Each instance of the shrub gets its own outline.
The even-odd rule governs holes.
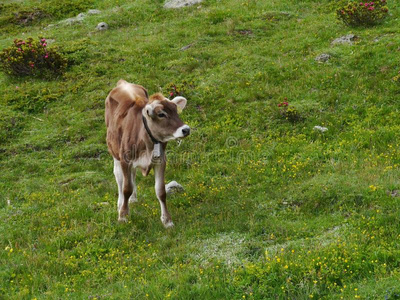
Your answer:
[[[37,41],[34,41],[31,37],[25,41],[20,39],[15,39],[12,46],[3,50],[0,54],[0,66],[8,75],[23,76],[34,76],[47,77],[51,75],[57,75],[63,73],[67,65],[67,60],[60,54],[56,48],[48,48],[45,39],[41,38]]]
[[[8,25],[13,24],[23,26],[27,26],[39,24],[45,19],[62,19],[78,15],[79,13],[86,12],[89,8],[93,8],[94,0],[65,0],[61,1],[57,0],[47,0],[37,5],[24,3],[24,4],[17,3],[25,1],[19,1],[15,3],[0,4],[0,31],[5,28],[8,30],[13,29]]]
[[[0,3],[0,32],[5,32],[9,33],[9,32],[11,28],[15,29],[14,20],[14,15],[13,13],[17,6],[15,3],[10,4],[6,4],[2,3],[1,5]]]
[[[292,107],[289,107],[289,103],[286,101],[281,103],[280,103],[277,105],[279,110],[279,115],[283,118],[292,123],[302,120],[302,118],[299,112],[296,108]]]
[[[62,49],[61,50],[63,55],[66,57],[68,61],[68,65],[80,64],[81,63],[85,62],[90,52],[90,51],[87,46],[94,43],[90,40],[86,38],[82,38],[74,41],[72,41],[67,44],[63,45]]]
[[[376,0],[378,1],[366,2],[357,2],[353,1],[346,4],[342,5],[337,9],[336,14],[338,18],[343,21],[346,25],[353,26],[364,26],[373,25],[380,22],[387,16],[388,12],[387,1],[385,0]]]
[[[19,31],[21,26],[31,26],[40,24],[51,16],[45,11],[41,7],[22,4],[22,0],[21,3],[14,3],[0,4],[0,31],[8,34]]]
[[[38,22],[42,19],[48,16],[45,12],[37,8],[33,8],[32,10],[23,10],[16,12],[15,12],[13,17],[10,21],[15,24],[20,25],[26,26],[31,25]]]
[[[48,1],[44,1],[41,7],[41,9],[45,11],[53,17],[60,19],[75,16],[80,13],[84,12],[93,6],[93,0],[65,0],[61,1],[57,0],[50,0]]]
[[[30,112],[39,112],[44,110],[50,103],[55,101],[61,97],[63,93],[62,87],[58,86],[54,88],[45,88],[47,87],[37,88],[31,87],[27,84],[23,84],[22,86],[18,86],[14,89],[10,89],[8,93],[4,94],[1,100],[1,103],[14,110]]]

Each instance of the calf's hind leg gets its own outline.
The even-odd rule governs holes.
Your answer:
[[[136,168],[132,168],[131,171],[131,181],[133,189],[132,193],[129,199],[129,203],[131,203],[138,202],[137,197],[137,193],[136,178]]]

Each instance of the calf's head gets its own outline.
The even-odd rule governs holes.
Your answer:
[[[176,97],[172,100],[165,98],[162,94],[158,93],[159,94],[152,95],[148,104],[144,108],[142,112],[143,116],[145,117],[149,128],[153,136],[158,140],[162,142],[165,142],[179,138],[184,138],[190,134],[190,127],[182,122],[182,121],[179,117],[178,113],[185,108],[187,101],[185,98],[180,96]]]

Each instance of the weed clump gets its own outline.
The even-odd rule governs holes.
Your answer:
[[[1,110],[0,111],[0,145],[7,142],[8,138],[12,137],[12,136],[22,128],[23,121],[23,117],[21,113],[13,111],[12,109],[3,106]]]
[[[26,41],[21,39],[15,39],[13,45],[3,50],[0,54],[0,68],[9,75],[18,76],[28,76],[47,77],[62,74],[67,66],[67,59],[60,54],[56,48],[48,48],[47,45],[46,39],[42,38],[35,40],[29,37]]]
[[[194,87],[194,83],[193,82],[189,82],[185,80],[181,81],[183,82],[177,83],[169,83],[166,87],[167,92],[168,90],[168,94],[171,99],[177,96],[184,96],[185,98],[188,89],[192,89]]]
[[[376,0],[378,1],[366,2],[361,2],[353,1],[340,5],[336,11],[336,15],[338,19],[343,21],[346,25],[351,26],[369,26],[374,25],[382,21],[387,16],[388,12],[387,1],[385,0]]]
[[[400,70],[397,75],[393,77],[393,79],[395,82],[400,83]]]

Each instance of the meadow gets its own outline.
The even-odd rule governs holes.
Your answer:
[[[0,299],[400,299],[400,81],[400,7],[393,1],[388,1],[389,15],[381,24],[369,27],[348,27],[336,19],[334,12],[335,1],[323,0],[207,0],[195,6],[181,9],[164,9],[162,0],[84,0],[48,1],[28,0],[0,3],[0,50],[9,47],[16,38],[45,38],[51,47],[59,47],[69,62],[66,72],[57,78],[15,77],[0,73]],[[169,142],[166,181],[176,180],[185,187],[185,192],[169,196],[167,201],[175,227],[166,231],[161,224],[159,204],[155,196],[153,172],[147,177],[137,176],[139,202],[132,206],[128,223],[117,223],[117,187],[113,173],[113,162],[105,144],[104,99],[120,78],[145,86],[150,93],[161,92],[168,96],[174,85],[189,101],[181,117],[192,129],[191,135],[181,143]],[[101,13],[88,16],[81,22],[70,25],[58,22],[90,9],[98,9]],[[348,33],[358,36],[353,45],[331,45],[333,40]],[[325,64],[314,60],[323,52],[332,56]],[[97,31],[96,24],[108,22],[109,30]],[[21,16],[31,16],[33,20],[21,22]],[[314,126],[327,127],[325,132],[315,130]]]

